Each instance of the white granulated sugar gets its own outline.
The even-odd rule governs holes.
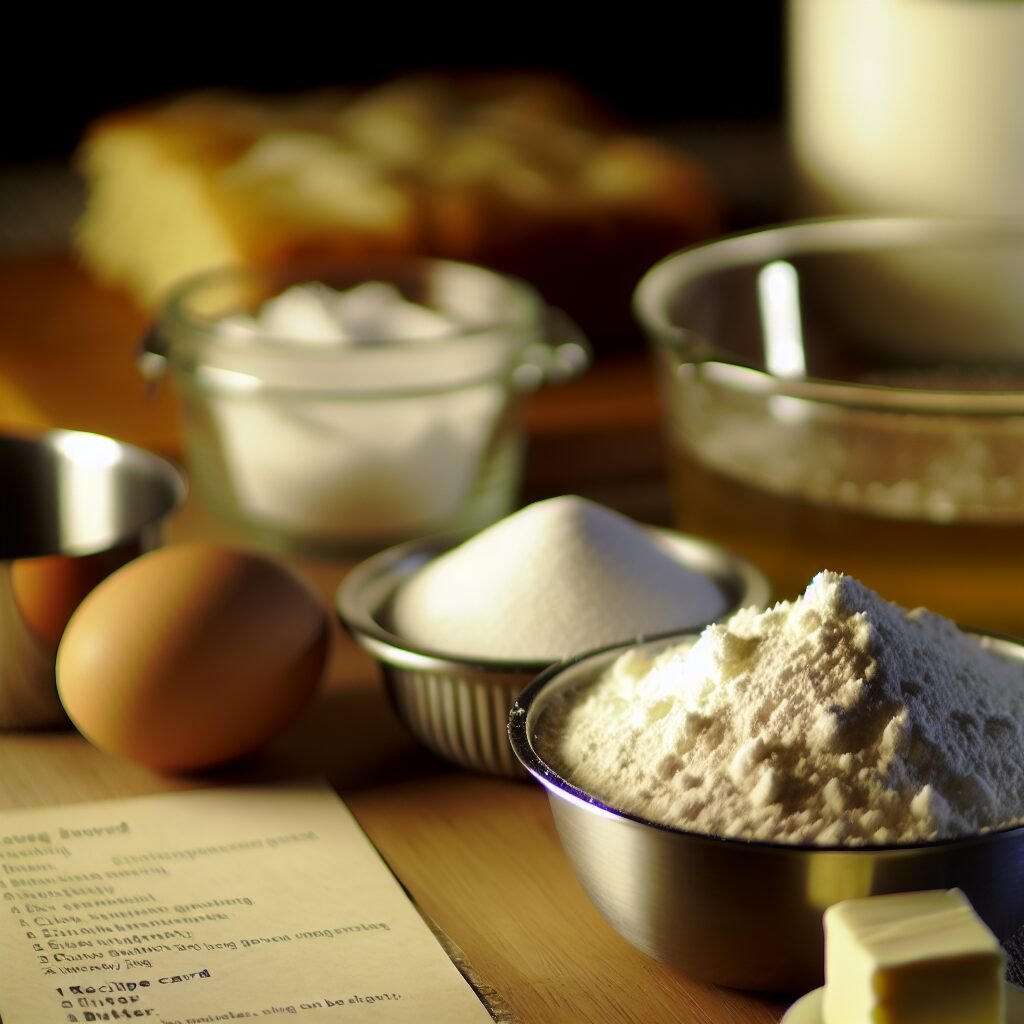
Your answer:
[[[420,569],[397,593],[392,614],[394,630],[410,643],[466,657],[516,660],[551,661],[643,635],[702,626],[726,613],[728,601],[718,583],[680,562],[651,532],[627,517],[577,496],[561,496],[532,504],[479,533]]]
[[[744,609],[727,623],[709,626],[690,649],[673,648],[651,659],[631,651],[615,662],[603,679],[565,711],[553,754],[568,779],[611,806],[662,823],[720,836],[824,844],[898,843],[956,836],[1001,827],[1024,820],[1024,665],[987,649],[948,620],[920,608],[907,613],[848,576],[822,571],[797,601],[781,603],[762,613]]]

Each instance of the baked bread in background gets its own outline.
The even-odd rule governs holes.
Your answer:
[[[123,287],[144,308],[153,309],[171,285],[191,273],[214,266],[359,260],[367,257],[425,255],[468,261],[521,276],[577,319],[599,351],[626,346],[635,333],[630,310],[631,291],[642,273],[662,255],[715,234],[721,225],[718,197],[706,171],[686,154],[614,123],[583,91],[561,80],[530,74],[490,74],[464,77],[412,76],[362,91],[328,90],[276,97],[220,92],[195,93],[105,116],[89,127],[76,158],[87,184],[87,205],[76,231],[76,248],[88,269],[102,281]]]

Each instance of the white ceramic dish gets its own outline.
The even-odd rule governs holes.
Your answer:
[[[788,1009],[780,1024],[822,1024],[822,1002],[823,988],[816,988],[802,997]],[[1006,982],[1006,1011],[1005,1024],[1022,1024],[1024,1020],[1024,990]]]

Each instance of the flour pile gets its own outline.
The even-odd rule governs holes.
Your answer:
[[[675,647],[651,659],[633,651],[622,656],[595,687],[566,708],[552,759],[571,781],[613,807],[662,823],[720,836],[829,845],[904,842],[951,837],[1001,827],[1024,819],[1024,665],[988,650],[947,620],[921,608],[907,613],[848,576],[822,571],[797,601],[783,602],[762,613],[745,609],[725,624],[710,625],[690,649]]]

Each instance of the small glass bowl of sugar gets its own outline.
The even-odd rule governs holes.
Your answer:
[[[525,283],[476,266],[422,258],[321,269],[218,269],[186,281],[168,297],[139,357],[143,373],[153,378],[169,370],[182,406],[183,445],[189,472],[213,513],[241,525],[264,542],[289,550],[344,554],[374,550],[410,537],[452,530],[475,530],[506,515],[515,504],[521,478],[524,440],[518,409],[524,395],[546,382],[571,378],[588,367],[591,352],[578,330]]]

